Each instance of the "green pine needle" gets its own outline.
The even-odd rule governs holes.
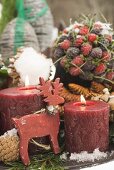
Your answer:
[[[52,153],[47,153],[36,155],[38,156],[33,156],[31,159],[31,164],[28,166],[27,167],[23,165],[23,163],[19,161],[12,163],[8,163],[6,164],[10,167],[9,168],[8,170],[39,170],[37,169],[42,170],[64,170],[63,163],[61,159],[60,160],[60,155],[55,155],[51,152]]]
[[[94,76],[95,79],[99,79],[104,81],[104,80],[108,82],[113,85],[114,83],[114,81],[112,81],[103,77],[99,76]]]

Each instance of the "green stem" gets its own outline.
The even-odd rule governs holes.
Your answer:
[[[79,68],[84,75],[84,73],[82,69],[81,69],[86,63],[87,62],[83,63],[80,67],[75,64],[71,63],[70,64],[77,68]]]
[[[64,56],[61,57],[54,62],[54,65],[61,60]]]
[[[94,78],[99,79],[105,80],[111,83],[112,84],[114,84],[114,82],[110,80],[103,77],[95,76],[94,77]]]
[[[102,45],[107,51],[109,51],[107,47],[102,43],[99,41],[97,42]]]

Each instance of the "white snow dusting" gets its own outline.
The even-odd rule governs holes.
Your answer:
[[[9,137],[13,136],[17,136],[17,130],[14,128],[4,133],[4,135],[0,136],[0,138],[3,137],[11,136]]]
[[[103,152],[100,152],[99,149],[96,149],[92,152],[94,153],[88,153],[87,151],[83,151],[80,153],[71,153],[70,158],[70,160],[74,160],[78,162],[92,161],[93,162],[96,160],[101,160],[99,159],[106,158],[107,157],[107,153]],[[65,159],[66,161],[67,157],[67,153],[65,153],[61,155],[61,159]]]
[[[50,69],[52,66],[52,64],[54,68],[54,66],[52,60],[53,59],[47,59],[46,56],[40,53],[38,53],[31,47],[27,47],[29,48],[25,48],[20,57],[15,61],[14,65],[16,69],[16,71],[20,74],[21,80],[24,84],[25,80],[25,78],[28,74],[29,80],[30,85],[35,85],[39,84],[39,77],[43,77],[45,79],[43,80],[48,80],[50,73]]]

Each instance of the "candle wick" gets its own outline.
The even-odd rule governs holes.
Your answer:
[[[84,103],[82,103],[82,107],[85,107],[87,105]]]

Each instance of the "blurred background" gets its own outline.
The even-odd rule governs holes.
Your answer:
[[[114,0],[47,0],[48,3],[50,7],[54,18],[55,24],[57,26],[62,19],[66,24],[69,24],[69,19],[72,18],[74,20],[78,18],[81,13],[85,14],[89,14],[89,13],[93,14],[96,13],[97,15],[97,19],[100,20],[102,19],[101,14],[101,12],[104,16],[108,21],[108,22],[113,23],[113,27],[114,25],[114,15],[113,17],[114,11]]]
[[[96,18],[94,18],[98,21],[99,20],[103,22],[107,22],[112,24],[112,27],[114,27],[114,19],[113,15],[114,7],[114,0],[0,0],[0,53],[2,53],[2,56],[8,56],[8,57],[14,54],[15,54],[16,49],[21,46],[31,46],[38,51],[44,52],[46,50],[51,47],[54,41],[58,35],[58,32],[62,31],[64,28],[70,24],[70,18],[73,21],[77,20],[78,21],[81,14],[87,15],[89,14],[93,15],[96,14]],[[22,23],[18,23],[18,19],[19,17],[23,17],[24,21],[25,19],[24,26]],[[23,5],[23,12],[21,11],[22,3]],[[10,35],[7,40],[6,35]],[[16,7],[17,2],[18,3],[18,7],[16,9]],[[33,22],[30,18],[34,18]],[[6,47],[8,47],[7,50],[7,54],[6,51]],[[18,40],[14,38],[18,37]],[[18,25],[18,29],[16,29],[17,27],[16,26]],[[34,30],[29,31],[33,28]],[[20,33],[21,35],[21,41],[20,38]],[[19,42],[23,42],[21,43],[19,45]],[[22,13],[25,14],[22,16]],[[24,15],[27,16],[24,18]],[[28,9],[28,13],[26,9]],[[13,30],[12,32],[9,30]],[[33,35],[34,33],[34,37],[33,39]],[[39,15],[38,17],[36,16]],[[31,31],[31,35],[30,34]]]
[[[91,14],[95,13],[97,14],[97,18],[98,20],[100,19],[101,21],[101,13],[103,14],[108,21],[114,25],[114,19],[113,15],[114,11],[114,0],[47,0],[48,3],[54,18],[55,25],[58,26],[58,24],[62,21],[64,21],[68,26],[69,22],[69,19],[72,18],[74,20],[78,18],[81,13],[86,14],[91,13]],[[7,0],[8,2],[8,3],[12,1],[13,0]],[[0,0],[0,4],[2,1],[4,0]]]

